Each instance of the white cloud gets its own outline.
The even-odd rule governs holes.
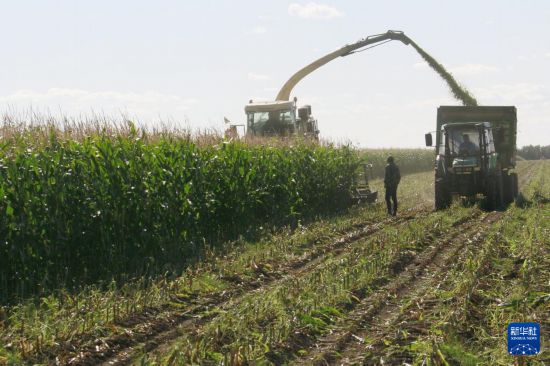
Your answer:
[[[450,68],[451,73],[458,75],[475,75],[490,72],[496,72],[500,70],[499,68],[494,66],[481,64],[466,64],[457,66]]]
[[[550,52],[546,52],[545,55],[546,58],[550,58]]]
[[[257,26],[252,30],[252,34],[265,34],[267,32],[267,28],[263,26]]]
[[[92,111],[101,111],[109,115],[122,113],[140,116],[146,119],[158,119],[161,115],[165,115],[167,111],[176,113],[183,114],[193,105],[200,101],[195,98],[186,98],[178,95],[161,93],[156,91],[139,92],[93,91],[71,88],[51,88],[45,91],[20,90],[8,95],[0,96],[0,109],[3,105],[12,106],[18,109],[24,109],[30,107],[41,109],[49,109],[56,110],[61,108],[63,113],[76,114],[88,113]]]
[[[345,16],[342,12],[333,7],[327,5],[319,4],[314,2],[310,2],[304,5],[296,3],[291,3],[288,8],[288,12],[290,16],[294,16],[302,18],[311,19],[330,19]]]
[[[254,73],[253,72],[249,72],[251,73],[248,73],[248,79],[250,80],[257,81],[261,81],[268,80],[271,78],[267,75]]]

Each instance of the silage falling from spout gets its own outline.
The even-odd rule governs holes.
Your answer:
[[[464,87],[460,86],[451,74],[438,62],[430,55],[416,44],[415,42],[411,41],[411,44],[415,49],[421,56],[430,66],[433,69],[446,81],[454,97],[462,102],[466,106],[476,106],[478,105],[477,101]]]

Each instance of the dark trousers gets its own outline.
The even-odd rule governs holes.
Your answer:
[[[395,216],[397,212],[398,203],[397,200],[397,186],[389,186],[391,187],[386,187],[385,200],[386,200],[387,208],[388,213]],[[393,210],[392,207],[392,202],[390,201],[393,201]]]

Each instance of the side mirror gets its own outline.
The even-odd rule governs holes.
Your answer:
[[[431,133],[427,133],[426,135],[425,133],[425,143],[427,147],[432,146],[432,137]]]

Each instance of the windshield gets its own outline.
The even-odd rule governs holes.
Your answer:
[[[275,125],[280,124],[289,124],[294,123],[290,109],[285,111],[256,112],[248,112],[247,116],[248,118],[247,122],[249,127],[263,127],[267,123]]]
[[[250,112],[252,113],[248,113],[248,125],[251,126],[256,124],[263,123],[267,122],[269,116],[268,112],[254,112],[256,113]]]
[[[473,156],[478,154],[479,150],[479,134],[477,130],[470,128],[453,128],[447,130],[448,141],[449,148],[451,155],[460,156]]]

